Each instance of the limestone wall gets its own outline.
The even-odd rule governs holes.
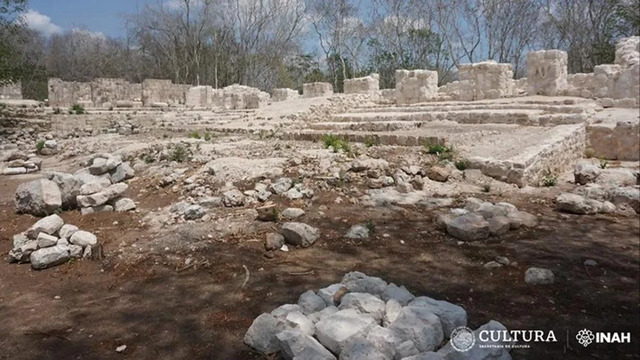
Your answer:
[[[379,90],[379,74],[371,74],[371,75],[364,77],[344,80],[344,94],[365,93],[370,93]]]
[[[272,101],[277,102],[284,101],[292,99],[295,99],[300,97],[298,91],[292,89],[286,88],[278,88],[272,90],[271,97]]]
[[[309,83],[303,84],[303,97],[306,98],[329,96],[333,94],[333,88],[332,84],[328,83],[318,82],[313,83]]]
[[[185,100],[185,95],[191,86],[182,84],[173,84],[172,80],[150,79],[145,79],[142,84],[142,101],[145,106],[150,106],[162,104],[175,105],[184,104]]]
[[[593,157],[613,160],[632,161],[636,161],[640,160],[640,129],[638,123],[624,122],[619,122],[613,127],[603,124],[592,124],[587,127],[587,135],[588,147],[594,151]]]
[[[51,78],[48,82],[48,99],[50,107],[69,107],[75,104],[80,104],[93,106],[91,83],[73,82],[67,82],[57,78]]]
[[[511,64],[498,63],[494,61],[487,61],[485,62],[470,64],[462,64],[458,66],[459,72],[459,77],[461,82],[468,81],[470,86],[469,91],[461,93],[467,98],[471,97],[471,100],[495,99],[513,96],[514,89],[513,68]]]
[[[396,70],[395,76],[396,80],[396,104],[410,104],[426,102],[435,98],[438,92],[438,74],[436,71],[422,70]]]
[[[92,94],[91,99],[94,107],[114,107],[119,104],[123,105],[129,103],[139,102],[141,99],[141,88],[140,84],[132,84],[123,79],[107,78],[96,78],[91,84],[91,90]]]
[[[558,96],[568,89],[567,58],[567,53],[559,50],[540,50],[528,54],[527,61],[527,71],[528,95],[535,95]]]
[[[0,100],[23,100],[21,82],[14,82],[0,86]]]

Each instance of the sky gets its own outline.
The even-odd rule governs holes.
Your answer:
[[[47,35],[58,33],[76,28],[83,28],[89,31],[115,37],[125,36],[124,23],[122,15],[128,13],[135,13],[137,8],[142,8],[146,2],[153,2],[157,0],[29,0],[29,12],[24,16],[28,26]]]

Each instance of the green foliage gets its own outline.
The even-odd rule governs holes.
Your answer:
[[[7,107],[8,106],[4,103],[0,103],[0,111],[2,111],[6,109]]]
[[[45,142],[44,140],[40,140],[36,142],[36,149],[39,154],[44,148],[45,146]]]
[[[556,185],[557,183],[557,176],[556,176],[550,172],[547,172],[545,176],[542,177],[541,184],[545,187],[551,187]]]
[[[428,154],[436,154],[436,155],[445,153],[449,153],[453,150],[452,149],[446,146],[435,144],[437,145],[433,145],[427,144],[425,146]]]
[[[208,132],[205,132],[204,136],[204,140],[206,141],[210,141],[212,139],[212,135]]]
[[[188,138],[199,139],[201,138],[199,132],[197,131],[193,131],[188,134]]]
[[[482,190],[483,192],[487,193],[491,191],[491,185],[489,184],[484,184]]]
[[[468,167],[468,161],[463,159],[462,159],[455,161],[455,165],[458,170],[463,171],[467,169]]]
[[[337,152],[341,150],[345,153],[351,153],[352,151],[351,147],[347,140],[343,139],[331,134],[326,134],[321,138],[325,148],[332,147],[334,152]]]
[[[78,115],[84,114],[86,113],[84,108],[82,105],[78,104],[74,104],[71,108],[70,110],[70,114],[76,113],[74,114]]]
[[[365,223],[365,227],[368,229],[370,234],[374,234],[376,230],[376,228],[375,224],[372,219],[367,219]]]
[[[178,145],[173,148],[173,149],[170,154],[170,160],[173,161],[180,163],[184,162],[187,159],[188,153],[187,149],[183,146],[182,145]]]
[[[376,137],[367,137],[366,139],[365,137],[364,143],[366,147],[370,147],[374,146],[379,145],[379,139]]]
[[[155,158],[154,157],[150,155],[146,155],[144,159],[145,163],[148,164],[155,162]]]
[[[600,167],[601,169],[605,169],[608,165],[608,160],[606,159],[601,159],[600,162]]]

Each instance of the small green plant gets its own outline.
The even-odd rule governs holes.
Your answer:
[[[188,152],[187,154],[187,150],[184,146],[180,145],[176,145],[173,149],[170,154],[170,160],[173,161],[180,163],[184,162],[187,158]]]
[[[491,191],[491,186],[488,184],[484,184],[482,190],[483,192],[487,193]]]
[[[551,187],[556,185],[557,183],[557,176],[556,176],[550,172],[548,172],[542,177],[541,184],[545,187]]]
[[[376,230],[376,228],[375,224],[371,219],[367,219],[365,223],[365,227],[368,229],[370,234],[374,234]]]
[[[144,159],[145,163],[148,164],[155,162],[155,158],[154,157],[150,155],[146,155]]]
[[[435,144],[437,145],[426,144],[425,146],[427,150],[427,153],[432,154],[437,154],[435,155],[453,152],[451,148],[443,145],[441,145]]]
[[[334,135],[330,134],[326,134],[321,138],[325,148],[332,147],[334,152],[337,152],[341,150],[346,153],[351,153],[352,151],[351,147],[347,140],[342,139]]]
[[[199,139],[201,138],[199,132],[197,131],[193,131],[188,134],[188,138]]]
[[[608,165],[608,160],[606,159],[601,159],[600,162],[600,167],[601,169],[605,169]]]
[[[206,141],[210,141],[212,138],[211,134],[209,132],[205,132],[204,136],[204,140]]]
[[[84,108],[82,105],[78,104],[75,104],[71,107],[70,112],[71,114],[75,113],[77,115],[85,114],[86,113]]]
[[[463,159],[462,159],[455,161],[455,165],[458,170],[463,171],[467,169],[468,167],[468,161]]]
[[[38,153],[41,153],[45,146],[45,142],[44,140],[40,140],[36,142],[36,148]]]
[[[0,111],[2,111],[6,109],[7,107],[8,106],[4,103],[0,103]]]
[[[272,215],[275,222],[279,222],[281,220],[281,216],[280,212],[277,208],[273,208],[272,213],[273,211]]]

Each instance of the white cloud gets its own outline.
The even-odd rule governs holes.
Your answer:
[[[101,32],[96,32],[92,31],[82,28],[74,28],[70,31],[74,34],[83,36],[95,39],[105,40],[106,36]]]
[[[53,34],[57,34],[63,32],[63,28],[53,23],[52,22],[50,17],[42,14],[35,10],[31,9],[22,15],[22,19],[28,27],[34,30],[42,33],[48,36]]]

